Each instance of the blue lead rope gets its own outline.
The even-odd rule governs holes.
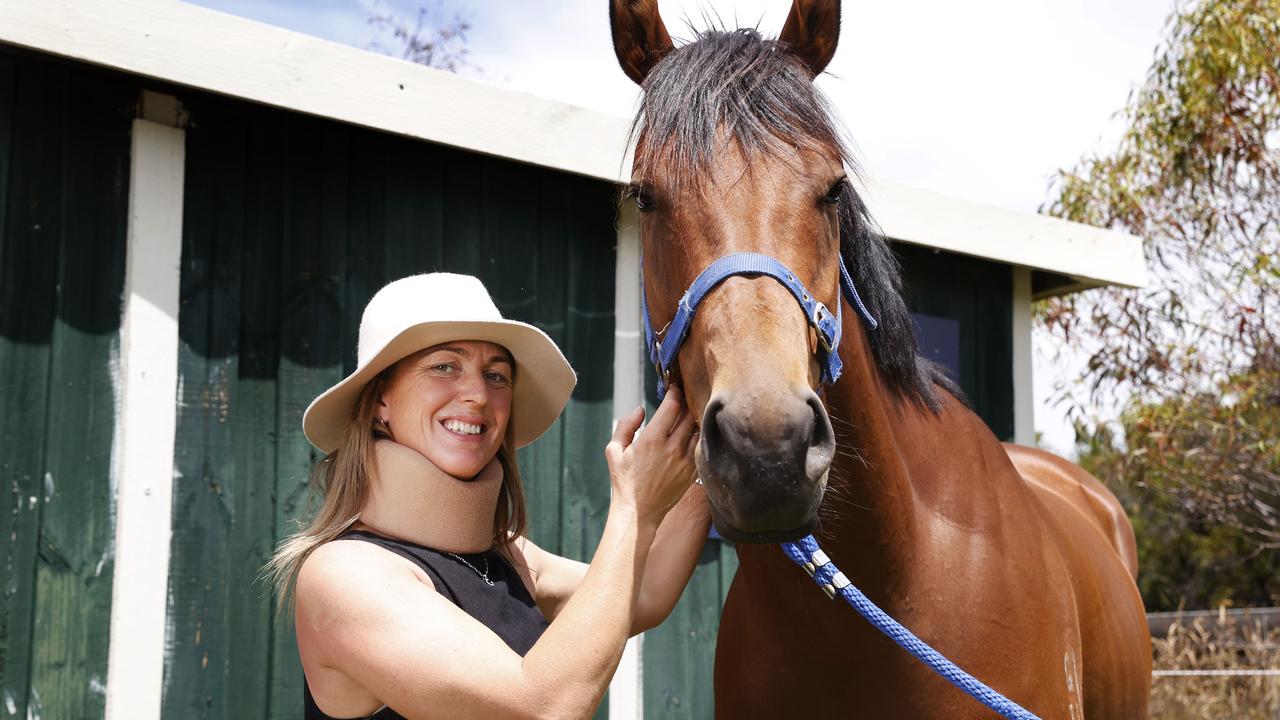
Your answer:
[[[945,658],[874,604],[838,570],[821,549],[813,535],[808,535],[798,541],[782,543],[782,549],[795,563],[801,566],[830,597],[839,594],[862,616],[876,628],[948,681],[1001,716],[1013,720],[1040,720],[1036,716],[976,679]]]

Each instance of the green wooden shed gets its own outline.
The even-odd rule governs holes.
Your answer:
[[[0,602],[0,715],[53,718],[294,718],[301,712],[301,676],[290,622],[273,615],[274,599],[258,574],[276,542],[306,513],[308,470],[319,457],[300,433],[301,412],[315,395],[352,369],[359,313],[374,290],[395,277],[437,268],[481,276],[506,316],[536,323],[559,343],[581,376],[571,404],[550,433],[522,453],[536,542],[560,554],[588,560],[602,529],[610,493],[602,453],[614,416],[644,399],[645,373],[639,328],[639,241],[630,212],[618,210],[617,189],[627,176],[627,120],[519,93],[178,2],[10,0],[0,11],[0,440],[0,555],[6,564]],[[1143,283],[1142,247],[1136,238],[1042,217],[1003,211],[889,183],[867,182],[867,203],[899,251],[926,350],[949,364],[997,436],[1031,443],[1030,316],[1033,298],[1092,285]],[[709,539],[692,582],[668,623],[631,642],[599,718],[709,718],[712,661],[720,604],[736,566],[732,546]]]

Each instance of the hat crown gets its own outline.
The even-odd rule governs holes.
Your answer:
[[[359,365],[365,365],[391,340],[408,328],[422,323],[488,321],[503,320],[502,315],[481,282],[474,276],[440,272],[415,275],[402,278],[386,285],[371,298],[363,313],[359,333],[357,356]]]

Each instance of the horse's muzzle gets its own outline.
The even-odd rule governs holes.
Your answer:
[[[743,542],[779,542],[799,538],[813,531],[835,447],[833,430],[826,412],[815,392],[806,388],[800,392],[768,397],[752,393],[716,393],[707,404],[701,425],[699,470],[710,499],[717,531],[727,539]]]

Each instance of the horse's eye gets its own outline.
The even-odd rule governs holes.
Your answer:
[[[829,205],[837,205],[845,190],[849,186],[849,182],[847,178],[842,176],[830,188],[822,200]]]
[[[651,193],[641,185],[633,183],[626,188],[625,197],[634,201],[639,211],[644,212],[652,211],[655,207],[654,199]]]

